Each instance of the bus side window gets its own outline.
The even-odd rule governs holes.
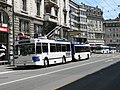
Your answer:
[[[65,52],[66,50],[66,45],[64,44],[62,44],[62,52]]]
[[[68,51],[70,51],[70,44],[66,44],[67,50]]]
[[[61,44],[56,44],[57,52],[61,52]]]
[[[42,43],[42,48],[43,52],[48,52],[48,43]]]
[[[41,43],[37,43],[36,49],[36,53],[39,54],[41,54]]]
[[[50,52],[56,52],[56,45],[52,43],[50,43]]]

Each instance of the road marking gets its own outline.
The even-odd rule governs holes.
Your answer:
[[[104,61],[107,60],[112,59],[112,56],[111,58],[103,59],[99,61],[96,61],[92,62],[79,65],[71,67],[58,70],[46,73],[42,74],[40,74],[28,77],[20,79],[7,82],[3,83],[0,84],[0,86],[1,86],[13,83],[26,80],[34,78],[43,76],[51,74],[62,71],[69,70],[70,69],[79,67],[91,64]],[[115,56],[118,57],[120,55]]]
[[[15,72],[16,71],[8,71],[4,72],[0,72],[0,75],[3,74]]]
[[[114,60],[112,59],[108,60],[104,62],[112,62]]]

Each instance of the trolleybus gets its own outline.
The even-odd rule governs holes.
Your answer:
[[[68,41],[61,40],[57,40],[41,39],[36,39],[32,38],[30,39],[20,40],[16,42],[15,49],[15,64],[16,66],[27,65],[40,65],[45,66],[45,67],[50,65],[51,64],[64,63],[75,60],[82,59],[89,59],[91,55],[90,52],[90,46],[87,44],[74,44]]]
[[[72,60],[71,51],[71,43],[67,41],[60,40],[56,40],[40,39],[24,39],[26,40],[21,40],[17,41],[16,46],[15,52],[17,57],[16,57],[15,61],[15,65],[19,66],[20,65],[38,65],[49,66],[50,64],[65,63]]]

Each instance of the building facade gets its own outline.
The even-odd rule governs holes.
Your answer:
[[[103,22],[103,13],[101,9],[99,8],[97,7],[99,6],[94,7],[83,4],[84,3],[78,4],[72,0],[69,0],[69,4],[70,12],[69,14],[70,18],[69,16],[70,20],[70,28],[71,32],[69,32],[73,34],[73,36],[72,36],[74,40],[72,41],[76,41],[82,43],[88,43],[92,46],[99,45],[104,45],[104,37]]]
[[[3,62],[9,61],[7,63],[9,62],[10,57],[12,54],[11,50],[12,51],[13,44],[12,43],[12,36],[13,38],[12,34],[13,36],[12,31],[12,6],[9,4],[8,4],[7,0],[0,0],[0,63]]]
[[[105,41],[105,45],[116,47],[116,50],[119,51],[120,51],[120,14],[119,17],[115,19],[113,19],[105,20],[103,26],[104,24],[105,35],[105,39],[104,37]]]
[[[45,26],[44,30],[46,35],[51,31],[53,30],[53,33],[47,38],[54,39],[68,39],[69,35],[68,37],[68,31],[70,27],[69,24],[69,7],[68,9],[69,0],[45,0],[45,12],[44,16],[45,14],[44,21],[44,28]]]
[[[44,0],[14,0],[14,22],[15,40],[19,40],[28,36],[28,38],[30,37],[34,37],[35,34],[39,35],[40,36],[41,36],[43,31],[44,13]]]
[[[91,46],[98,45],[104,45],[104,37],[103,22],[103,13],[101,9],[99,8],[97,7],[99,6],[94,7],[83,4],[82,4],[85,9],[86,7],[86,11],[87,15],[86,13],[87,17],[87,37],[88,41]]]
[[[76,42],[83,43],[87,42],[87,22],[86,9],[83,7],[72,0],[69,0],[69,6],[70,10],[69,8],[70,13],[69,11],[69,16],[70,20],[69,18],[70,22],[70,32],[69,32],[71,37],[73,40],[72,41]]]

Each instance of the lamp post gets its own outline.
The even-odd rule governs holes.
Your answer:
[[[15,37],[14,33],[15,35],[14,28],[14,0],[12,0],[12,27],[13,33],[12,31],[13,37],[13,67],[15,64],[15,57],[14,59],[15,51],[14,53],[15,49]]]
[[[70,21],[70,31],[72,31],[72,23],[71,25],[72,21],[71,22],[72,14],[71,16],[72,11],[70,9],[69,13]]]

